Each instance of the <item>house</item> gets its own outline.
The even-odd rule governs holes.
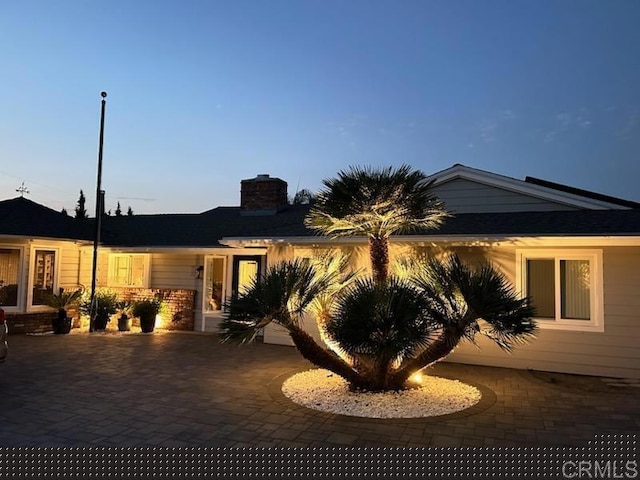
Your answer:
[[[463,342],[448,359],[463,363],[619,377],[640,378],[640,236],[640,204],[531,177],[519,180],[457,164],[432,176],[434,192],[455,215],[439,229],[391,238],[391,259],[406,255],[430,255],[453,250],[470,263],[490,262],[501,269],[519,292],[533,297],[538,308],[540,331],[536,340],[507,354],[480,338],[478,347]],[[310,256],[332,247],[350,251],[354,266],[368,268],[365,238],[332,240],[316,236],[303,226],[309,205],[287,205],[287,183],[264,174],[241,182],[241,201],[239,207],[219,207],[199,214],[105,217],[98,263],[97,285],[120,291],[125,296],[161,294],[172,303],[171,318],[165,319],[163,327],[215,331],[223,313],[223,301],[234,292],[241,292],[258,273],[279,260]],[[47,311],[38,302],[39,289],[90,284],[93,251],[89,224],[81,229],[75,219],[60,219],[59,214],[22,198],[0,202],[0,280],[11,287],[10,301],[3,307],[18,326],[22,319]],[[264,332],[264,342],[290,344],[287,334],[270,325]],[[40,210],[41,223],[24,222],[24,211],[13,215],[17,225],[9,224],[13,210]],[[48,263],[56,267],[48,278],[43,272]],[[317,336],[313,322],[306,322],[311,332]]]

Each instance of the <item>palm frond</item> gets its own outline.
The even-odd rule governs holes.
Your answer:
[[[301,321],[305,311],[315,299],[329,288],[332,280],[332,275],[319,275],[310,263],[300,259],[282,262],[268,268],[267,272],[258,278],[251,284],[243,295],[232,298],[226,307],[226,320],[221,324],[222,340],[247,339],[253,339],[258,330],[272,321],[286,328],[297,327]],[[256,332],[250,333],[253,328]],[[241,334],[246,331],[246,335]]]
[[[362,356],[374,358],[376,362],[389,363],[397,362],[429,342],[432,323],[425,310],[426,306],[423,296],[414,287],[403,281],[393,277],[387,283],[379,284],[370,279],[357,280],[338,301],[335,311],[327,324],[327,332],[348,354],[355,357]]]
[[[536,325],[532,318],[536,313],[527,298],[519,298],[512,286],[503,274],[490,265],[486,264],[474,270],[463,263],[457,255],[452,255],[444,260],[430,259],[424,268],[420,270],[412,277],[412,281],[432,300],[429,310],[432,317],[446,328],[455,328],[463,337],[471,340],[478,332],[493,340],[501,348],[509,350],[516,344],[529,341],[536,334]],[[480,320],[484,321],[489,327],[482,328],[476,323]]]
[[[336,178],[324,180],[324,188],[318,195],[317,201],[305,221],[306,225],[317,232],[331,237],[350,236],[357,235],[387,237],[394,234],[406,233],[416,230],[437,228],[449,216],[442,202],[433,195],[431,190],[432,182],[428,182],[425,174],[406,165],[395,168],[391,167],[379,169],[368,167],[353,167],[339,172]]]

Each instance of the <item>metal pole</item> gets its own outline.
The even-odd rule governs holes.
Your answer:
[[[96,197],[95,224],[92,275],[90,303],[91,307],[90,312],[90,332],[94,331],[94,323],[96,310],[95,305],[95,296],[97,269],[98,247],[100,239],[102,216],[102,203],[101,186],[102,168],[103,150],[104,128],[105,111],[107,92],[102,91],[101,94],[102,99],[101,104],[100,132],[99,137],[98,163]]]

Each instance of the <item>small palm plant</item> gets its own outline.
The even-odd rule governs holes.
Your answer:
[[[140,319],[140,325],[142,332],[147,333],[153,332],[155,327],[156,317],[160,312],[163,306],[163,302],[157,298],[149,298],[134,302],[131,309],[132,315]]]
[[[93,318],[93,328],[96,330],[105,330],[110,319],[111,315],[115,314],[117,310],[116,306],[118,301],[116,292],[104,290],[99,290],[95,292],[92,303],[90,296],[81,301],[79,307],[82,314]]]
[[[66,291],[61,288],[58,294],[49,294],[44,297],[44,301],[46,305],[58,310],[56,319],[52,319],[52,326],[54,333],[61,333],[59,334],[69,333],[71,326],[71,319],[68,318],[67,313],[67,307],[78,304],[83,294],[83,289],[71,290]]]

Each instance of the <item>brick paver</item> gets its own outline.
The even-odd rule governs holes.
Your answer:
[[[127,334],[15,335],[9,337],[10,357],[0,368],[0,446],[224,446],[228,447],[311,446],[484,446],[579,445],[593,439],[595,434],[640,433],[640,407],[638,382],[621,382],[615,380],[441,363],[433,373],[482,385],[487,393],[484,406],[454,415],[437,418],[388,420],[345,417],[313,411],[293,404],[279,393],[280,382],[290,372],[312,367],[290,347],[259,344],[242,347],[220,344],[214,335],[157,332],[151,335]]]

